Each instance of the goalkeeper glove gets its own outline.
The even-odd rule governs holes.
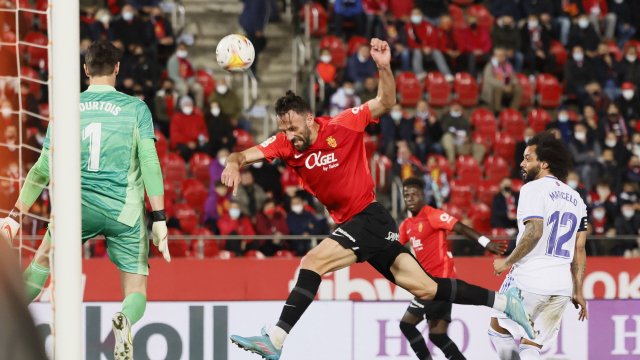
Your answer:
[[[158,211],[152,211],[151,215],[153,223],[152,226],[152,235],[154,244],[162,254],[164,258],[167,262],[171,262],[171,258],[168,246],[168,232],[166,224],[166,214],[164,210],[160,210]]]
[[[10,242],[14,239],[17,234],[20,227],[20,213],[16,208],[10,212],[8,217],[0,219],[0,238],[6,240],[4,241]]]

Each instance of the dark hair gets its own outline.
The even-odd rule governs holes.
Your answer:
[[[543,161],[548,163],[550,172],[560,180],[565,182],[569,172],[573,167],[573,161],[572,156],[561,140],[555,138],[552,132],[546,131],[535,135],[528,141],[527,146],[536,146],[535,152],[539,161]]]
[[[117,63],[119,62],[123,52],[111,43],[111,42],[104,40],[100,40],[92,43],[87,50],[85,57],[85,62],[87,66],[89,76],[104,76],[113,74]]]
[[[424,191],[425,185],[424,181],[422,179],[414,177],[406,178],[403,182],[403,187],[416,187],[420,189],[422,191]]]
[[[281,97],[276,101],[276,105],[275,110],[277,116],[283,116],[291,110],[299,114],[303,114],[311,112],[311,109],[308,103],[301,97],[295,94],[293,91],[290,90],[286,92],[285,96]]]

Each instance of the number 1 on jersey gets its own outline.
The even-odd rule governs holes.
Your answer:
[[[89,138],[89,153],[88,166],[87,164],[88,171],[96,172],[99,171],[100,163],[101,132],[102,123],[91,123],[83,129],[83,141]]]

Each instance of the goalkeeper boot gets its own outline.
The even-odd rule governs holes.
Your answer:
[[[534,328],[534,324],[524,307],[523,300],[520,289],[511,286],[505,293],[507,299],[507,303],[505,313],[508,317],[523,327],[529,339],[534,339],[536,335]]]
[[[113,332],[115,337],[114,360],[133,360],[133,351],[131,329],[131,325],[129,320],[123,313],[119,312],[113,316],[112,321]]]
[[[279,360],[282,352],[282,350],[278,349],[274,346],[264,328],[261,331],[262,336],[246,337],[235,335],[230,336],[231,341],[239,347],[247,351],[260,355],[263,359],[270,360]]]

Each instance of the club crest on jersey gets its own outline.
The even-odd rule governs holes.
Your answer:
[[[326,141],[329,146],[333,148],[336,148],[337,146],[337,142],[334,137],[330,136],[326,138]]]

